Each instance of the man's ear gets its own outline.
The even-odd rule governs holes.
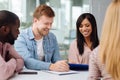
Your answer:
[[[2,26],[0,29],[3,34],[8,34],[10,30],[9,27],[5,26]]]
[[[38,20],[39,19],[35,18],[34,17],[33,22],[37,22]]]

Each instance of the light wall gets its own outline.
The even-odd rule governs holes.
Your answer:
[[[90,11],[95,17],[97,21],[98,28],[98,32],[99,36],[100,37],[102,26],[103,23],[106,10],[106,8],[107,8],[109,4],[112,0],[90,0]]]

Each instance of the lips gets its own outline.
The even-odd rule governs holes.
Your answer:
[[[49,31],[49,29],[45,28],[44,31]]]
[[[86,35],[89,34],[89,31],[85,31],[85,32],[82,33]]]

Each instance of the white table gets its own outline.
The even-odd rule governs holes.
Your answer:
[[[79,73],[75,74],[61,75],[53,74],[41,71],[37,71],[39,73],[37,74],[17,74],[10,79],[11,80],[87,80],[88,76],[88,71],[79,71]],[[34,71],[36,70],[23,70],[26,71]]]

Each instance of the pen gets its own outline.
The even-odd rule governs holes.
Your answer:
[[[33,72],[29,71],[31,72],[25,71],[27,72],[20,72],[17,74],[37,74],[37,72]]]

